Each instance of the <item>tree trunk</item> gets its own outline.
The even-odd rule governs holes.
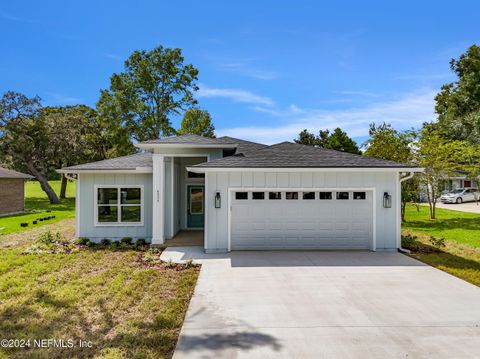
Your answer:
[[[401,206],[401,220],[403,223],[406,222],[405,217],[406,201],[402,201]]]
[[[61,199],[65,199],[66,197],[66,192],[67,188],[68,180],[65,175],[66,174],[62,174],[61,181],[60,197]]]
[[[56,204],[60,203],[59,199],[56,194],[52,188],[49,184],[47,178],[40,173],[31,162],[27,162],[26,164],[29,171],[39,182],[42,189],[46,194],[51,204]]]

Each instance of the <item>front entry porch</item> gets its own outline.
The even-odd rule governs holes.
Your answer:
[[[168,247],[180,247],[199,246],[204,247],[204,230],[182,230],[171,239],[167,239],[164,244]]]

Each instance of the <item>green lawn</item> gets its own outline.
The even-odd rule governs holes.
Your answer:
[[[480,214],[469,213],[444,209],[436,209],[436,220],[429,220],[429,210],[428,206],[420,206],[420,211],[419,213],[414,205],[407,205],[406,212],[406,218],[407,222],[402,225],[403,228],[411,231],[420,232],[437,237],[442,237],[450,241],[471,246],[476,248],[480,248]]]
[[[46,195],[41,188],[37,181],[28,181],[25,185],[25,210],[28,213],[5,217],[0,217],[0,232],[0,236],[11,233],[19,232],[33,227],[37,227],[46,224],[54,223],[67,218],[71,218],[75,216],[75,182],[68,182],[66,199],[62,200],[60,204],[52,205],[50,204]],[[60,194],[60,181],[50,181],[50,183],[57,194]],[[44,221],[39,221],[35,226],[32,222],[37,219],[47,216],[54,216],[56,218]],[[19,226],[24,222],[30,224],[26,228]],[[47,210],[52,211],[47,213]]]
[[[407,205],[406,216],[407,223],[402,224],[402,235],[413,234],[416,238],[416,245],[422,249],[411,252],[411,256],[428,264],[465,280],[480,287],[480,214],[476,214],[444,209],[437,209],[437,219],[433,220],[429,220],[429,210],[427,206],[421,206],[419,213],[414,205]],[[445,247],[441,247],[439,251],[429,252],[432,248],[432,244],[430,241],[430,235],[439,238],[445,238]]]

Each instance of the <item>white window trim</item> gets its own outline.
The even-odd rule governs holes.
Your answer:
[[[144,185],[116,185],[118,184],[110,185],[107,184],[103,185],[94,185],[94,223],[95,227],[137,227],[144,226]],[[118,222],[98,222],[98,188],[117,188],[118,203],[117,205],[119,209],[118,214]],[[141,211],[140,214],[141,218],[140,222],[121,222],[121,210],[122,206],[120,203],[121,188],[139,188],[141,193],[140,203],[140,207]]]

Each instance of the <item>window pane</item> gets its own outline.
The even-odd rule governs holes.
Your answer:
[[[315,198],[315,192],[303,192],[303,199],[306,200],[314,200]]]
[[[247,200],[248,198],[248,192],[236,192],[235,195],[235,199],[238,200]]]
[[[289,200],[293,200],[291,199],[297,200],[298,198],[298,192],[286,192],[286,199]]]
[[[269,192],[269,199],[272,200],[280,200],[281,198],[281,192]]]
[[[97,197],[98,204],[117,204],[118,196],[117,197],[118,192],[118,188],[98,188]]]
[[[255,200],[264,200],[265,198],[265,192],[252,192],[252,199]]]
[[[121,191],[121,204],[140,204],[141,202],[141,189],[139,188],[122,188]]]
[[[336,199],[339,200],[348,200],[349,198],[349,192],[337,192],[336,195]]]
[[[202,214],[203,212],[203,203],[204,197],[203,192],[203,188],[190,188],[190,213],[193,214]]]
[[[139,206],[122,206],[121,211],[121,221],[124,222],[141,222],[141,207]]]
[[[332,192],[319,192],[319,199],[322,200],[331,200],[332,198]]]
[[[366,198],[366,192],[353,192],[353,198],[356,200],[365,200]]]
[[[103,223],[118,222],[118,207],[116,206],[98,206],[98,221],[99,223]]]

